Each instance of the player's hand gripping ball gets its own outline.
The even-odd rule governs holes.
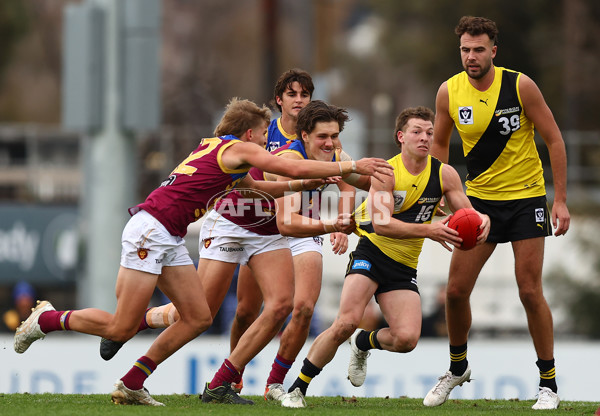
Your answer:
[[[482,222],[481,218],[475,210],[470,208],[463,208],[456,211],[450,218],[447,224],[449,227],[454,229],[459,232],[459,235],[463,242],[460,248],[462,250],[468,250],[474,248],[477,242],[477,238],[481,232],[480,226]]]

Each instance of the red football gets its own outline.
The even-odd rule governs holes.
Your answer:
[[[477,238],[481,232],[480,226],[482,222],[481,218],[475,210],[470,208],[463,208],[456,211],[451,217],[447,225],[459,232],[459,236],[464,240],[460,248],[463,250],[468,250],[476,246]]]

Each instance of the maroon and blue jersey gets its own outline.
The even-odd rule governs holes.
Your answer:
[[[266,149],[270,152],[272,152],[279,148],[296,140],[297,136],[296,136],[295,132],[291,134],[286,133],[281,125],[281,117],[276,119],[272,120],[268,128],[267,135],[267,140]]]
[[[301,215],[315,219],[320,219],[320,193],[327,185],[323,185],[315,190],[303,191],[301,208],[300,211]],[[307,155],[303,140],[295,140],[271,153],[275,154],[294,153],[301,156],[303,159],[308,160],[308,155]],[[339,161],[339,157],[337,151],[336,151],[332,160],[334,162]]]
[[[158,220],[172,235],[184,237],[187,232],[188,225],[202,217],[219,199],[229,193],[247,174],[249,169],[229,169],[224,166],[221,159],[223,152],[231,146],[241,142],[238,138],[232,135],[202,139],[199,145],[170,175],[162,184],[149,195],[143,203],[129,209],[131,216],[141,210],[145,210]]]

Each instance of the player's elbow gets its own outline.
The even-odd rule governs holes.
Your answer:
[[[294,227],[290,224],[285,221],[280,221],[278,215],[277,226],[280,234],[285,237],[293,237],[294,235]]]
[[[279,226],[278,224],[278,228],[281,235],[285,237],[293,237],[294,235],[293,231],[288,227],[284,225],[283,226]]]

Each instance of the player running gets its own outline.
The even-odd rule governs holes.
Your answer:
[[[452,252],[451,245],[458,247],[462,241],[456,231],[446,226],[448,218],[432,223],[432,219],[443,196],[453,211],[472,206],[464,193],[458,174],[455,169],[430,156],[429,152],[433,139],[434,112],[424,107],[404,109],[396,120],[396,142],[401,148],[401,153],[388,161],[394,168],[393,180],[372,178],[368,199],[356,210],[357,232],[361,237],[355,251],[351,253],[341,296],[339,311],[333,324],[315,339],[302,366],[301,373],[281,400],[283,407],[306,407],[305,396],[309,384],[333,358],[339,346],[350,338],[352,352],[348,373],[350,381],[356,386],[362,385],[366,376],[366,362],[370,348],[405,353],[414,350],[420,335],[422,316],[417,281],[417,265],[424,238],[431,238]],[[374,295],[390,327],[371,331],[357,329],[368,303]],[[482,215],[482,231],[477,244],[484,242],[489,230],[489,217]]]
[[[96,335],[123,343],[135,335],[156,286],[172,300],[178,311],[180,319],[160,334],[145,355],[139,358],[129,372],[117,382],[111,396],[115,403],[127,404],[164,405],[152,398],[143,385],[146,378],[167,358],[210,326],[212,319],[202,286],[185,245],[184,238],[188,225],[202,217],[212,206],[218,197],[237,186],[258,189],[278,197],[291,189],[300,190],[301,180],[286,182],[256,182],[246,175],[252,166],[282,175],[309,178],[329,177],[354,171],[370,175],[387,173],[392,170],[388,163],[379,159],[363,159],[356,162],[342,162],[336,163],[313,161],[292,162],[272,155],[262,148],[271,113],[267,107],[260,108],[250,101],[232,99],[215,133],[218,137],[203,139],[200,144],[144,202],[130,209],[132,217],[123,231],[121,263],[116,284],[117,307],[114,314],[93,308],[78,310],[56,311],[48,301],[40,302],[29,317],[15,332],[14,348],[17,353],[24,353],[33,342],[54,331],[67,330]]]

